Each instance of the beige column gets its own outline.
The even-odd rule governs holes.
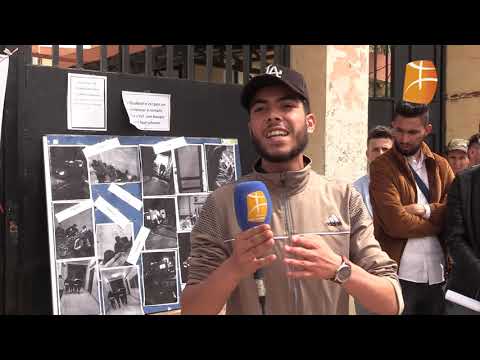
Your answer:
[[[321,174],[325,174],[325,131],[326,81],[326,59],[327,46],[321,45],[311,46],[295,45],[290,47],[290,62],[291,68],[302,73],[307,83],[310,99],[310,103],[311,111],[316,115],[317,121],[316,129],[314,133],[310,135],[309,144],[305,153],[312,158],[314,170]]]
[[[327,176],[351,182],[366,173],[366,161],[365,154],[368,129],[368,45],[345,45],[299,46],[293,45],[291,49],[291,67],[304,75],[309,88],[312,111],[317,115],[317,129],[310,139],[306,154],[312,157],[315,170]]]
[[[340,179],[351,182],[366,173],[366,159],[365,154],[368,129],[368,64],[369,46],[322,45],[324,46],[291,46],[291,67],[304,75],[309,89],[311,109],[317,116],[317,124],[316,131],[310,135],[310,140],[306,153],[313,159],[313,168],[318,172],[328,177]],[[349,313],[355,315],[354,300],[350,296]]]
[[[467,139],[475,133],[480,131],[480,46],[476,45],[463,46],[459,45],[447,45],[446,73],[446,93],[447,98],[446,103],[446,143],[453,138],[462,138]]]

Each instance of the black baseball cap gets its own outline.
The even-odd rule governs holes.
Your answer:
[[[252,100],[257,91],[265,87],[279,84],[288,86],[293,91],[309,103],[309,97],[306,83],[302,74],[289,68],[280,65],[272,64],[267,66],[264,74],[256,76],[247,83],[244,87],[241,94],[241,104],[248,111]]]

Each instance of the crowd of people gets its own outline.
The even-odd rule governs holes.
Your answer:
[[[60,258],[71,258],[90,257],[94,256],[94,238],[92,230],[89,230],[85,224],[79,231],[77,224],[74,224],[65,229],[58,225],[55,232],[57,247],[57,256]]]
[[[62,297],[64,293],[75,294],[76,294],[80,293],[83,287],[83,280],[79,278],[73,276],[69,276],[65,279],[63,279],[62,275],[59,275],[58,283],[59,285],[59,292],[60,298]]]
[[[354,186],[361,194],[365,204],[374,222],[375,236],[383,248],[399,265],[398,273],[405,302],[404,314],[442,314],[459,312],[459,306],[444,300],[448,276],[455,262],[448,248],[445,223],[448,201],[448,193],[456,177],[480,164],[480,158],[475,157],[480,147],[480,133],[472,135],[469,140],[456,138],[449,141],[443,157],[432,152],[424,141],[432,129],[430,123],[428,106],[403,102],[397,105],[391,128],[383,126],[377,126],[370,131],[367,140],[368,174],[355,181]],[[369,313],[357,304],[357,313],[364,314]]]
[[[158,225],[166,225],[167,223],[167,214],[165,209],[161,208],[160,210],[155,208],[150,208],[145,210],[146,221],[150,227],[154,227]]]
[[[126,182],[130,182],[139,181],[138,176],[129,173],[128,169],[122,171],[116,168],[113,165],[104,163],[100,160],[93,159],[91,163],[91,167],[93,171],[91,175],[96,177],[97,182],[100,183],[121,182],[120,183]]]

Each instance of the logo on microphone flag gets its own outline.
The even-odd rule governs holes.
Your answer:
[[[265,194],[261,191],[255,191],[247,195],[247,207],[248,213],[247,217],[249,222],[256,222],[263,223],[265,220],[267,215],[268,205],[267,200]]]
[[[413,61],[407,64],[404,81],[403,100],[414,103],[423,104],[429,104],[433,99],[437,88],[438,80],[436,69],[434,63],[428,60],[421,60],[417,61]]]

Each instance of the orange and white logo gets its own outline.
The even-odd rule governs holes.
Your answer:
[[[247,209],[248,213],[247,217],[249,222],[264,222],[266,218],[267,214],[268,206],[267,200],[264,193],[261,191],[255,191],[247,195]]]
[[[436,91],[438,82],[437,74],[435,66],[432,61],[427,60],[411,61],[406,66],[404,86],[403,96],[403,100],[409,102],[420,104],[428,104],[432,101]]]

